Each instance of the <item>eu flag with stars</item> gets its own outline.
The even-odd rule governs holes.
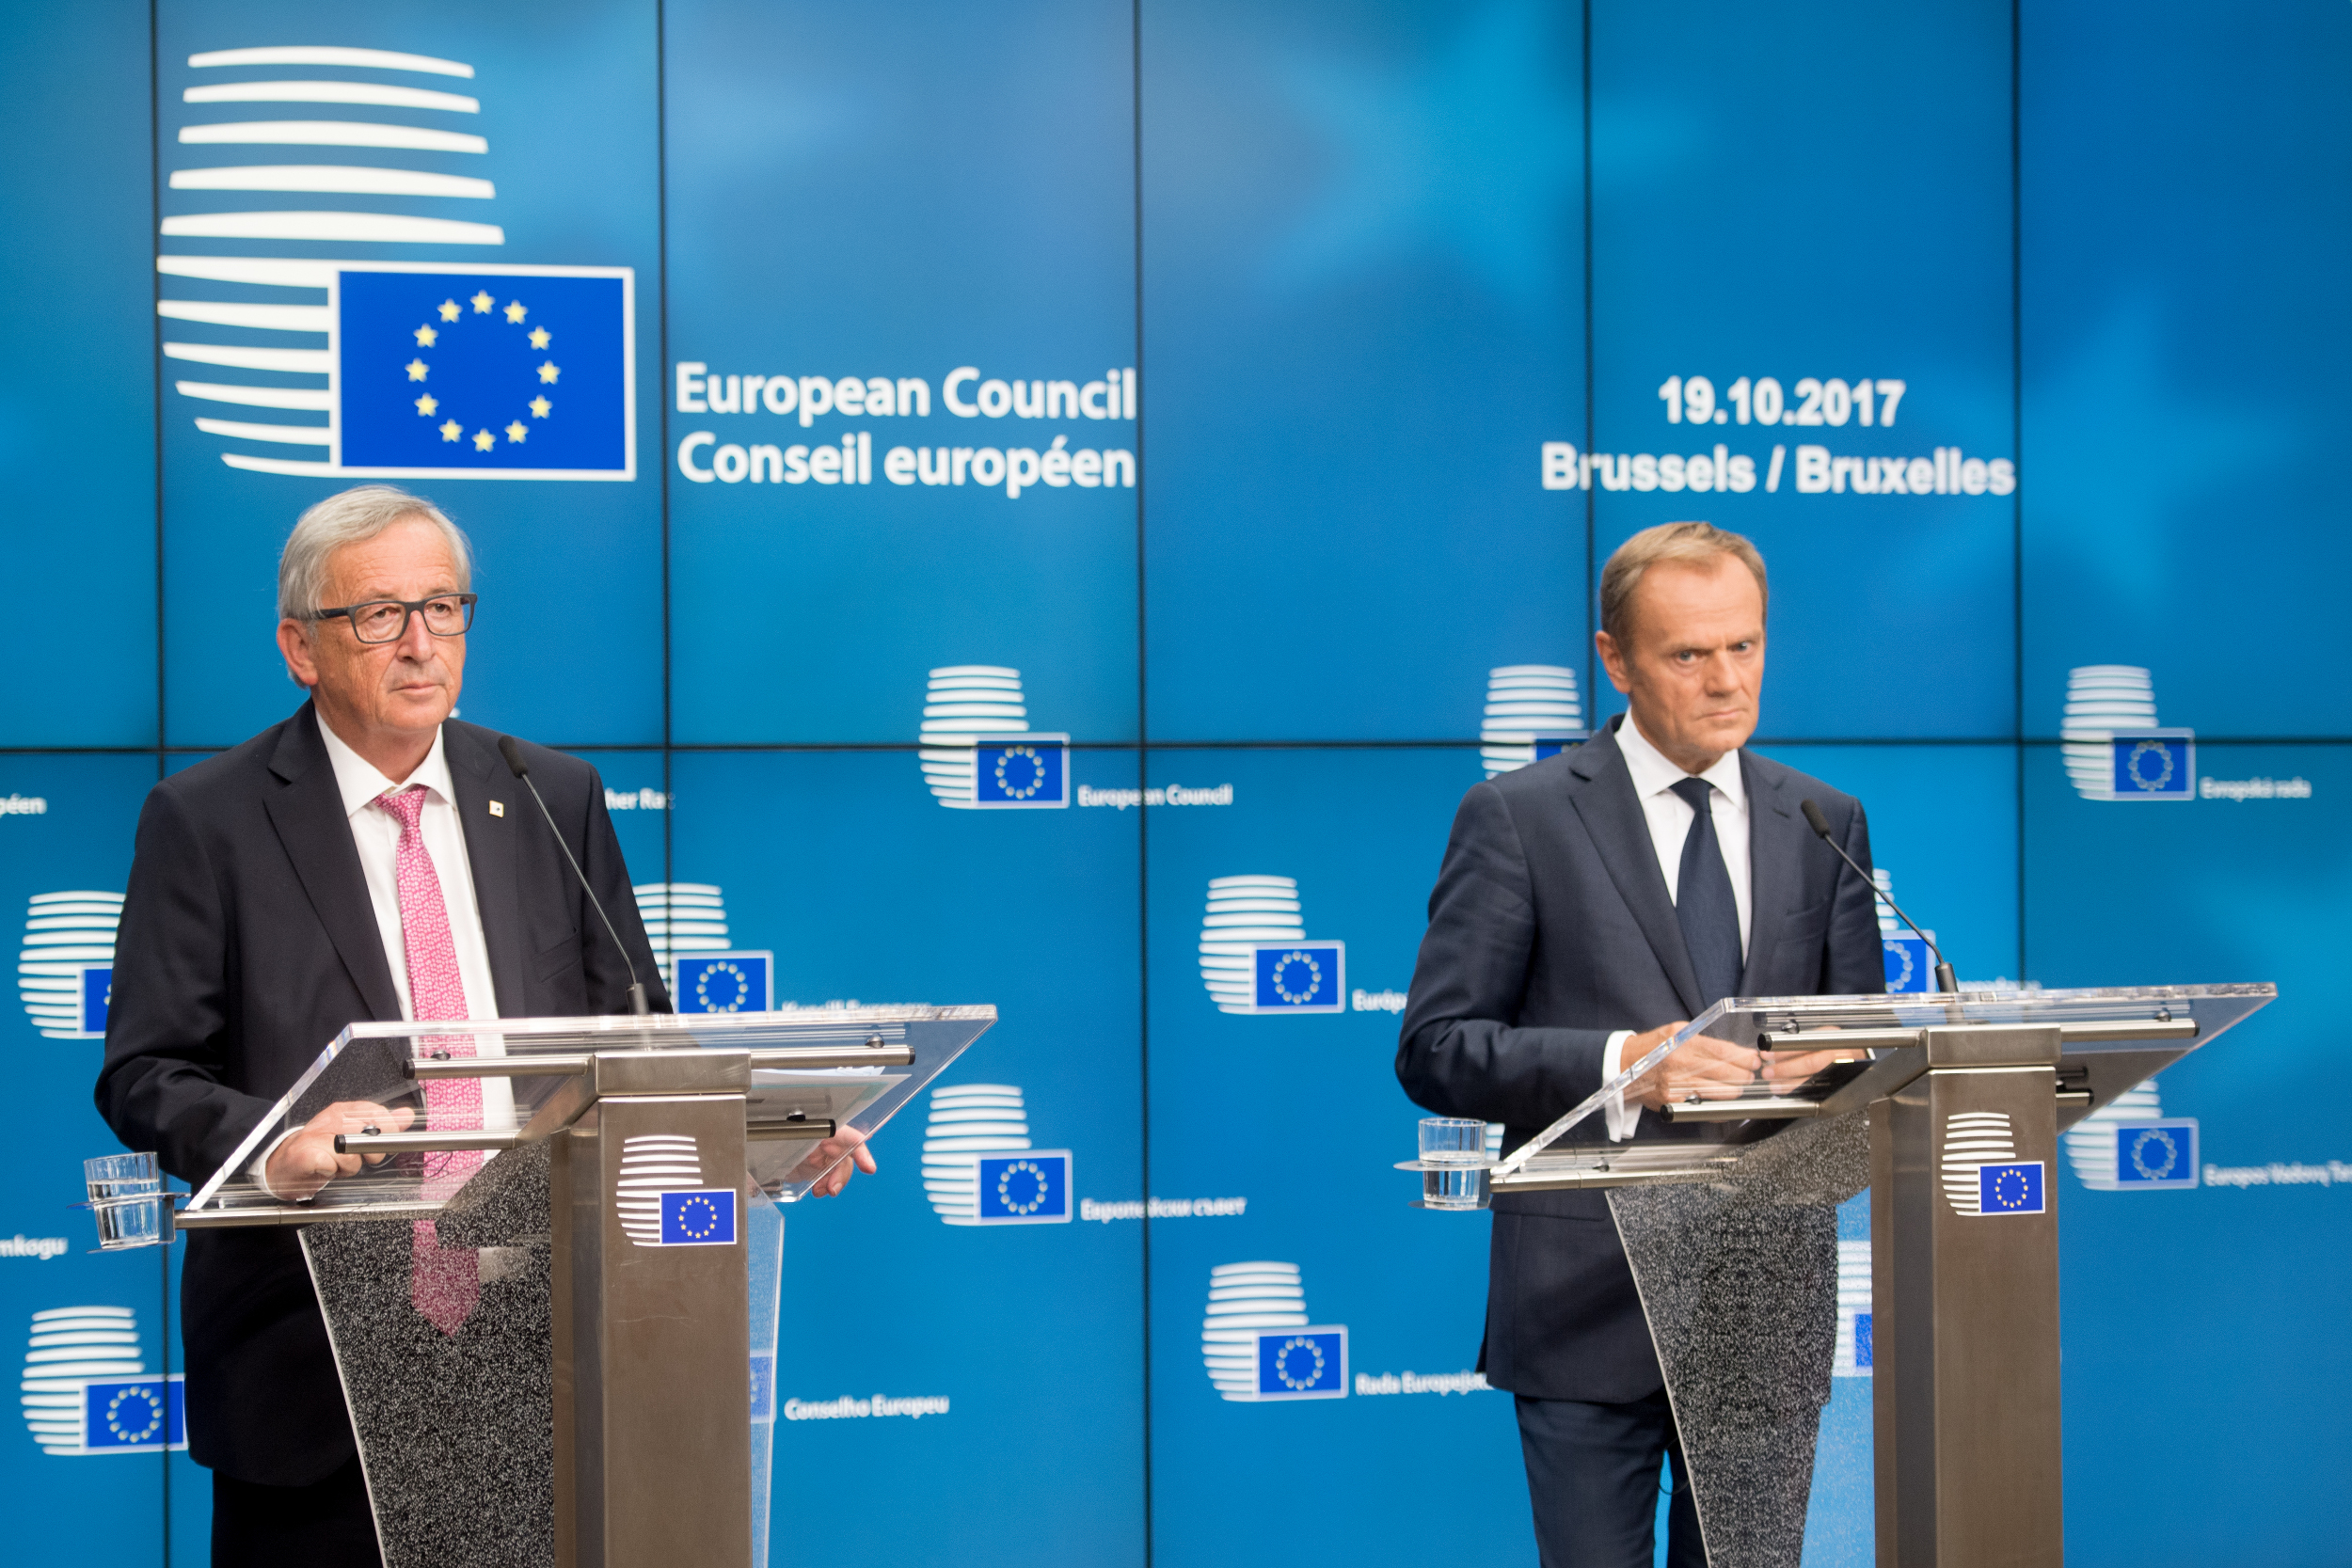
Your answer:
[[[1259,1012],[1335,1013],[1345,1010],[1344,944],[1336,941],[1253,944],[1253,1010]]]
[[[1263,1401],[1343,1398],[1347,1393],[1347,1329],[1343,1326],[1313,1326],[1263,1332],[1257,1336],[1256,1399]]]
[[[2115,1129],[2118,1187],[2144,1188],[2195,1188],[2199,1182],[2198,1122],[2190,1117],[2122,1124]]]
[[[2044,1212],[2044,1166],[2039,1162],[1991,1164],[1979,1166],[1980,1212],[1984,1214],[2039,1214]]]
[[[1587,732],[1565,732],[1557,736],[1537,736],[1533,741],[1534,760],[1539,762],[1582,744],[1589,737]]]
[[[2161,730],[2131,733],[2115,732],[2111,736],[2111,794],[2116,800],[2192,800],[2196,793],[2193,732],[2185,730]]]
[[[1073,1217],[1071,1192],[1072,1152],[1065,1150],[1031,1150],[1013,1154],[981,1156],[977,1163],[977,1189],[975,1220],[981,1225],[1069,1223]]]
[[[631,477],[630,278],[619,269],[503,269],[497,271],[344,270],[337,275],[339,461],[344,471],[391,474],[600,479]]]
[[[980,809],[1046,809],[1069,807],[1067,734],[1035,734],[981,737],[975,750],[974,804]]]
[[[659,1244],[666,1246],[691,1245],[732,1245],[736,1243],[738,1194],[732,1189],[660,1192],[660,1233]]]
[[[739,951],[680,955],[675,958],[675,981],[672,1005],[678,1013],[726,1013],[772,1010],[773,965],[772,951]]]
[[[90,965],[81,969],[80,1028],[83,1033],[98,1036],[105,1034],[111,997],[112,965]]]
[[[83,1449],[91,1452],[155,1451],[185,1449],[183,1376],[176,1374],[95,1380],[85,1385]]]

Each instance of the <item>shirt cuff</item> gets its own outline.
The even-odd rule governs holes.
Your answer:
[[[256,1185],[263,1195],[277,1201],[287,1201],[267,1185],[266,1167],[269,1161],[283,1144],[301,1131],[302,1127],[294,1127],[282,1132],[267,1144],[248,1166],[249,1173]]]
[[[1621,1091],[1610,1095],[1603,1107],[1608,1136],[1612,1142],[1621,1142],[1631,1136],[1638,1127],[1640,1109],[1639,1105],[1628,1106]],[[1635,1031],[1620,1030],[1610,1035],[1605,1044],[1601,1069],[1604,1084],[1615,1078],[1624,1070],[1623,1051]]]

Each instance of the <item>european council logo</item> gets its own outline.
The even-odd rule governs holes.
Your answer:
[[[1283,942],[1252,945],[1253,1002],[1249,1011],[1257,1013],[1338,1013],[1345,1010],[1344,944],[1341,942]]]
[[[674,961],[676,975],[672,1003],[678,1013],[727,1013],[773,1010],[773,951],[723,951],[679,956]]]
[[[2088,800],[2186,800],[2195,799],[2193,730],[2160,727],[2151,672],[2142,666],[2093,665],[2071,669],[2061,723],[2061,751],[2066,770],[2078,794]]]
[[[975,1225],[1067,1224],[1074,1217],[1071,1199],[1073,1158],[1070,1150],[1032,1150],[1020,1153],[977,1157],[976,1173],[977,1182]]]
[[[1213,1266],[1211,1271],[1206,1311],[1202,1327],[1202,1354],[1208,1377],[1222,1399],[1251,1402],[1259,1398],[1262,1337],[1279,1330],[1284,1337],[1311,1331],[1299,1267],[1289,1262],[1249,1261]]]
[[[152,1452],[185,1449],[183,1377],[177,1374],[122,1379],[95,1379],[84,1385],[82,1448],[87,1453]]]
[[[1255,1399],[1260,1402],[1345,1398],[1348,1388],[1346,1327],[1311,1325],[1258,1334]]]
[[[2152,1190],[2196,1187],[2199,1180],[2198,1122],[2192,1118],[2119,1124],[2113,1130],[2116,1158],[2115,1178],[2117,1190]]]
[[[974,1084],[933,1088],[920,1163],[926,1196],[946,1224],[977,1225],[979,1202],[977,1162],[983,1156],[1026,1153],[1031,1148],[1023,1091],[1018,1085]]]
[[[1554,755],[1586,739],[1577,673],[1573,668],[1542,664],[1525,664],[1491,668],[1480,735],[1482,763],[1488,778]]]
[[[66,891],[34,895],[29,899],[19,965],[20,998],[33,1025],[46,1037],[96,1039],[103,1037],[110,995],[116,935],[124,897],[119,892]]]
[[[973,762],[973,792],[971,803],[976,809],[1057,809],[1070,806],[1068,734],[1021,734],[976,736]]]
[[[77,1455],[90,1452],[84,1425],[87,1391],[91,1384],[138,1381],[145,1376],[139,1328],[134,1309],[105,1306],[79,1306],[33,1311],[20,1388],[23,1414],[33,1440],[51,1455]]]
[[[633,274],[629,268],[351,261],[162,252],[155,263],[171,292],[156,308],[172,328],[164,357],[205,372],[173,384],[176,393],[215,410],[194,420],[200,431],[236,444],[222,460],[236,469],[301,476],[628,480],[634,477]],[[495,202],[494,181],[450,166],[490,150],[483,135],[373,118],[371,109],[402,111],[396,118],[479,116],[481,99],[437,85],[475,76],[470,63],[421,55],[347,47],[277,45],[192,54],[186,65],[208,78],[183,90],[175,141],[182,150],[168,173],[163,239],[386,246],[502,246],[500,224],[380,210],[420,199]],[[308,161],[239,162],[256,149],[322,149]],[[306,65],[332,67],[334,81],[281,80],[275,71]],[[297,118],[252,119],[245,104],[304,104]],[[331,161],[365,148],[364,164]],[[257,69],[259,80],[213,77]],[[305,456],[258,456],[251,447]]]
[[[1972,1217],[1990,1212],[2015,1212],[2020,1211],[1989,1207],[1985,1171],[2015,1168],[2017,1154],[2010,1117],[1999,1112],[1951,1113],[1946,1119],[1940,1178],[1947,1203],[1956,1213]],[[2042,1190],[2038,1164],[2031,1192],[2039,1213]],[[2016,1186],[2002,1189],[2004,1202]]]
[[[675,1195],[700,1195],[706,1192],[696,1139],[686,1134],[639,1134],[625,1138],[613,1205],[619,1225],[634,1244],[644,1246],[676,1244],[666,1240],[673,1220],[666,1198]],[[729,1237],[732,1241],[733,1210],[728,1210]]]

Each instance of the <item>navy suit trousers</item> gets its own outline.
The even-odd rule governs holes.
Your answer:
[[[1661,1390],[1644,1399],[1616,1404],[1519,1397],[1516,1399],[1541,1568],[1650,1568],[1655,1560],[1655,1522],[1660,1501],[1661,1460],[1671,1466],[1672,1487],[1666,1562],[1673,1568],[1704,1568],[1706,1558],[1682,1452],[1666,1394]]]

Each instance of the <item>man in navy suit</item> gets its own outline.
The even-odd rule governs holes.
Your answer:
[[[615,949],[548,827],[499,756],[497,733],[454,721],[474,601],[467,540],[431,503],[381,484],[329,497],[300,518],[280,558],[278,652],[310,700],[290,719],[155,785],[143,808],[120,927],[98,1109],[128,1148],[159,1151],[164,1169],[195,1185],[220,1169],[330,1040],[352,1021],[414,1019],[421,975],[434,1018],[568,1016],[625,1012],[632,964],[657,1011],[669,1010],[595,768],[584,762],[525,743],[532,778],[627,952]],[[213,1563],[338,1568],[380,1560],[369,1500],[322,1313],[293,1228],[278,1226],[190,1232],[182,1295],[190,1455],[214,1472]],[[333,1136],[372,1123],[404,1127],[411,1112],[344,1101],[258,1148],[247,1172],[280,1201],[302,1202],[361,1161],[334,1151]],[[479,1260],[434,1243],[433,1266],[477,1270]],[[830,1194],[850,1179],[844,1163],[821,1185]],[[507,1085],[484,1079],[485,1111]],[[463,1316],[434,1326],[462,1335]]]
[[[1747,539],[1693,521],[1650,528],[1624,543],[1603,571],[1597,653],[1630,710],[1581,747],[1472,787],[1460,806],[1439,872],[1401,1032],[1396,1071],[1408,1096],[1435,1113],[1504,1123],[1507,1148],[1523,1143],[1724,996],[1879,992],[1884,977],[1872,891],[1815,837],[1799,812],[1805,799],[1819,803],[1843,848],[1868,866],[1867,829],[1858,800],[1744,748],[1757,722],[1768,591],[1764,563]],[[1682,1568],[1706,1560],[1662,1378],[1634,1283],[1603,1193],[1560,1190],[1495,1199],[1484,1371],[1515,1396],[1544,1568],[1632,1568],[1651,1562],[1661,1457],[1674,1466],[1669,1560]],[[1756,1079],[1800,1082],[1832,1059],[1825,1053],[1778,1057],[1700,1037],[1604,1107],[1608,1138],[1711,1135],[1665,1121],[1660,1108],[1693,1094],[1720,1096]]]

